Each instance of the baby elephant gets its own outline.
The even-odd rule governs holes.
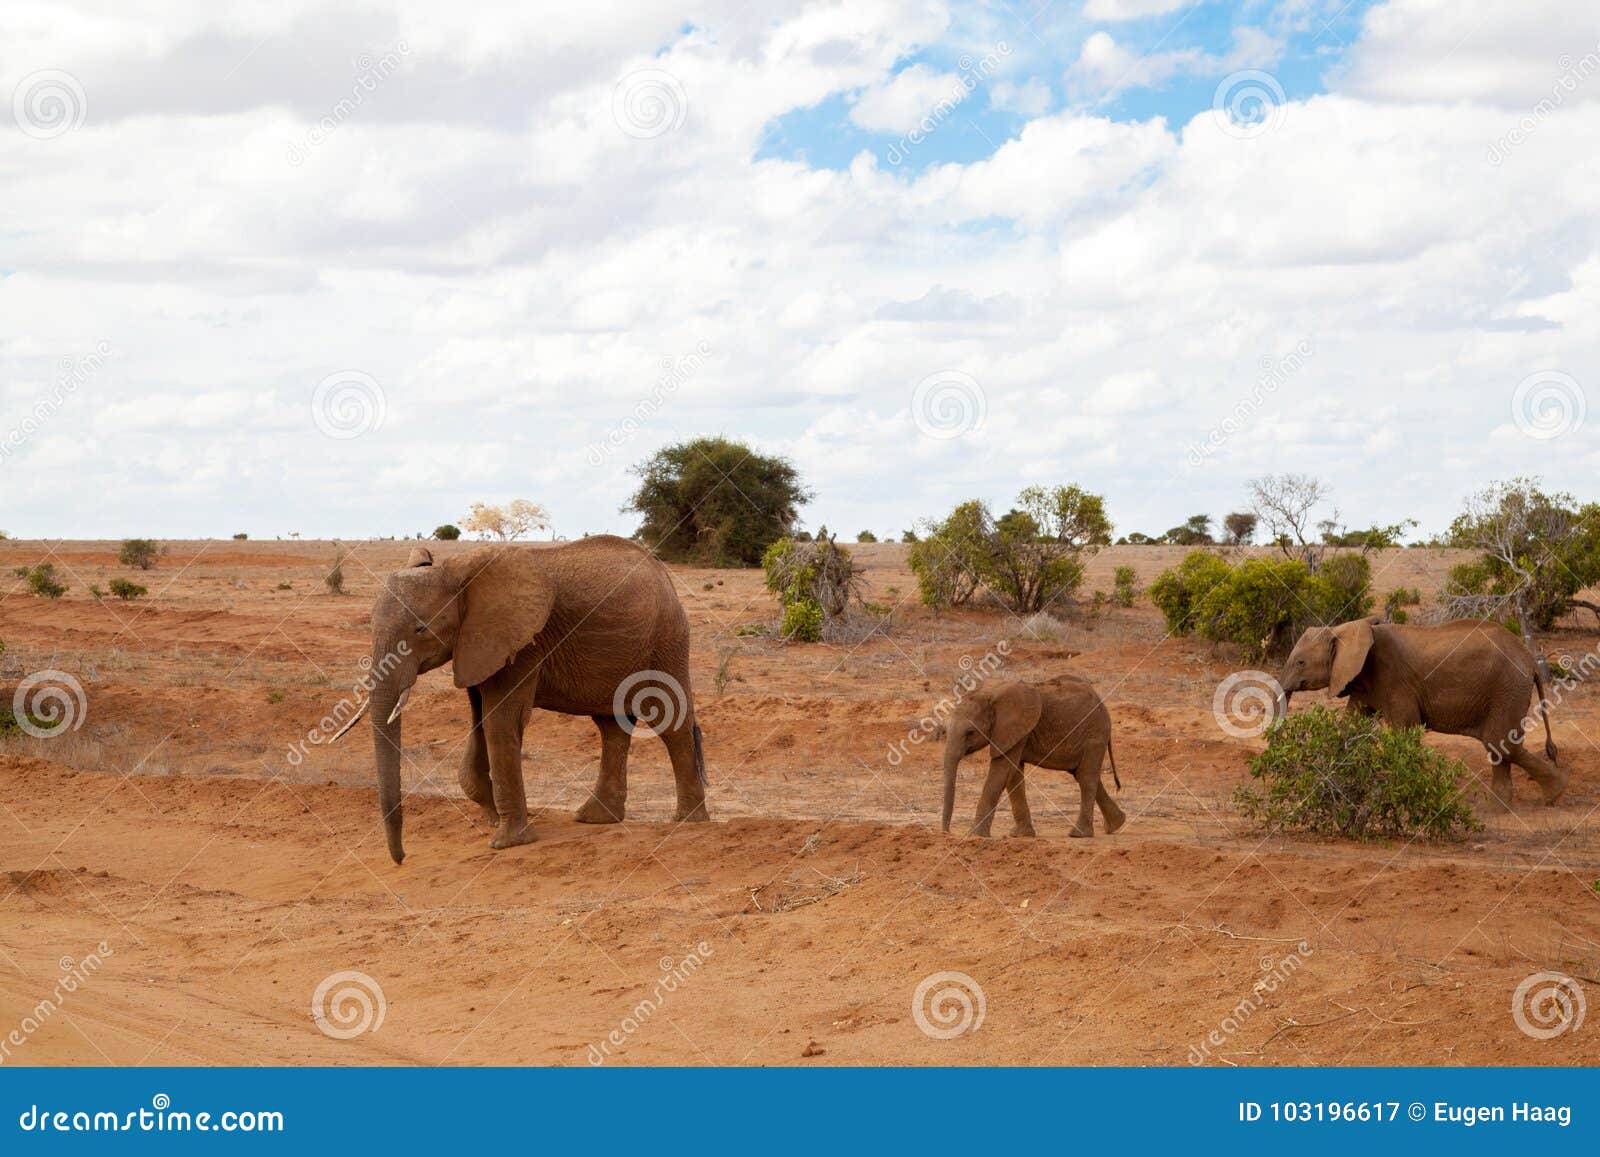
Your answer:
[[[1036,685],[1012,682],[980,688],[961,701],[945,724],[943,830],[949,831],[954,805],[957,766],[964,757],[986,747],[990,749],[990,763],[971,834],[988,837],[1002,790],[1008,792],[1014,819],[1014,836],[1035,836],[1025,792],[1024,769],[1028,764],[1075,774],[1082,799],[1072,837],[1093,838],[1095,804],[1100,806],[1108,835],[1121,829],[1126,817],[1101,782],[1102,761],[1111,755],[1112,774],[1120,791],[1111,742],[1111,721],[1103,701],[1090,683],[1074,675],[1064,675]]]

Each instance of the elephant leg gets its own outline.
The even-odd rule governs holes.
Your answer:
[[[1092,747],[1085,751],[1083,758],[1075,772],[1080,792],[1080,811],[1074,827],[1070,834],[1071,838],[1094,838],[1094,809],[1104,790],[1101,780],[1101,766],[1104,756],[1104,745],[1097,747]]]
[[[1491,765],[1491,796],[1505,810],[1512,811],[1513,791],[1513,783],[1511,773],[1511,763],[1508,757],[1492,749],[1487,749]]]
[[[705,799],[705,785],[703,777],[703,755],[700,733],[691,716],[689,720],[677,729],[662,736],[672,765],[675,781],[677,800],[675,819],[680,822],[704,822],[709,820]]]
[[[482,729],[482,698],[477,688],[468,688],[468,695],[471,708],[472,723],[458,776],[459,783],[466,797],[480,806],[487,822],[497,825],[499,817],[495,807],[488,752]]]
[[[578,822],[600,824],[621,822],[624,818],[627,789],[627,761],[632,735],[617,719],[610,715],[597,715],[592,717],[600,733],[602,747],[599,774],[590,797],[578,810],[575,817]]]
[[[1010,780],[1012,772],[1020,767],[1019,761],[1014,761],[1004,753],[995,752],[991,756],[990,767],[981,791],[975,821],[968,835],[988,838],[991,833],[992,822],[1002,794]],[[1015,751],[1020,761],[1021,744]]]
[[[524,730],[532,708],[537,677],[524,670],[519,677],[517,665],[501,671],[484,684],[482,732],[487,750],[495,806],[499,820],[490,842],[491,848],[501,849],[535,842],[537,835],[528,821],[521,763]]]
[[[1007,785],[1014,822],[1012,835],[1016,837],[1032,838],[1036,836],[1026,795],[1025,784],[1025,768],[1020,759],[1013,767]]]
[[[1524,768],[1540,787],[1546,806],[1555,806],[1567,787],[1570,773],[1518,743],[1510,749],[1509,756],[1511,762]]]

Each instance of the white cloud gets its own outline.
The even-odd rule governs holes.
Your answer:
[[[1436,529],[1482,480],[1527,471],[1586,494],[1599,464],[1592,440],[1519,438],[1510,410],[1517,383],[1537,368],[1572,373],[1600,408],[1600,272],[1600,75],[1488,160],[1563,51],[1579,62],[1583,4],[1547,9],[1522,32],[1495,6],[1455,53],[1425,0],[1374,10],[1333,93],[1290,102],[1269,131],[1246,141],[1220,129],[1211,112],[1133,122],[1056,109],[1022,69],[991,80],[988,98],[1031,119],[983,160],[906,172],[864,154],[842,172],[756,156],[774,117],[858,92],[872,123],[903,125],[940,74],[905,61],[950,30],[950,14],[921,0],[812,4],[773,23],[739,18],[741,0],[716,0],[692,29],[667,2],[578,12],[556,35],[521,5],[460,10],[409,0],[334,20],[306,0],[225,14],[171,0],[160,20],[88,4],[0,8],[0,93],[38,68],[70,68],[89,98],[84,125],[51,141],[0,130],[6,221],[0,247],[0,435],[16,426],[59,377],[61,361],[111,348],[37,433],[0,464],[14,490],[14,534],[411,533],[459,516],[471,499],[524,495],[550,504],[562,533],[627,529],[628,465],[676,436],[721,431],[795,457],[820,495],[808,517],[884,533],[971,495],[1007,503],[1026,480],[1076,480],[1106,493],[1122,530],[1158,531],[1196,510],[1234,508],[1248,476],[1286,468],[1326,474],[1350,519],[1417,517]],[[1177,48],[1143,61],[1104,32],[1083,44],[1073,101],[1217,68],[1271,67],[1283,48],[1268,31],[1240,28],[1222,58]],[[987,403],[982,432],[944,442],[919,435],[909,410],[917,381],[951,369],[972,375]],[[315,384],[341,369],[371,374],[388,407],[382,429],[344,442],[320,434],[310,412]],[[284,156],[351,81],[351,55],[405,38],[407,62],[294,166]],[[680,124],[654,136],[629,135],[614,119],[618,82],[642,69],[670,73],[688,102]],[[586,454],[655,394],[662,404],[598,466]],[[1253,396],[1249,419],[1194,468],[1189,449]],[[1278,378],[1267,374],[1303,341],[1311,350]]]
[[[963,102],[970,94],[957,74],[935,71],[925,64],[918,63],[904,69],[887,82],[865,91],[852,107],[849,115],[852,122],[870,131],[898,134],[910,131],[937,109],[947,110]]]
[[[1084,16],[1091,20],[1103,22],[1119,22],[1140,19],[1154,15],[1161,15],[1192,6],[1199,0],[1088,0],[1084,7]]]

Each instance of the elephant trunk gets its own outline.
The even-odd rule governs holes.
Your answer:
[[[955,735],[948,736],[944,756],[944,790],[942,816],[942,830],[948,834],[953,816],[958,766],[962,756],[961,742]]]
[[[396,865],[403,862],[401,784],[402,722],[398,715],[391,719],[402,691],[409,688],[409,683],[402,687],[399,678],[390,678],[378,684],[372,691],[370,717],[372,726],[380,808],[389,852]]]

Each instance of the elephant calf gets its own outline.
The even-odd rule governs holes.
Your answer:
[[[1498,624],[1463,619],[1432,627],[1404,626],[1364,618],[1337,626],[1308,629],[1296,644],[1280,676],[1286,714],[1290,697],[1297,691],[1331,689],[1335,696],[1347,697],[1352,710],[1379,714],[1393,726],[1423,726],[1435,732],[1473,737],[1485,745],[1493,765],[1492,792],[1507,807],[1511,801],[1510,763],[1523,767],[1541,788],[1546,804],[1555,805],[1567,786],[1568,773],[1556,766],[1557,750],[1549,729],[1547,688],[1536,663],[1522,642]],[[1546,732],[1543,758],[1523,745],[1530,696],[1536,690]]]
[[[945,724],[943,831],[949,832],[953,812],[957,767],[964,757],[987,747],[991,753],[988,775],[983,786],[971,835],[988,837],[1002,790],[1009,794],[1016,836],[1035,836],[1025,791],[1024,770],[1027,764],[1074,773],[1080,792],[1080,811],[1071,834],[1074,838],[1093,838],[1095,805],[1099,804],[1108,834],[1118,832],[1127,818],[1101,782],[1102,762],[1109,756],[1113,777],[1120,791],[1111,742],[1111,721],[1104,704],[1092,685],[1077,676],[1066,675],[1035,685],[1013,682],[978,689],[961,701]]]

